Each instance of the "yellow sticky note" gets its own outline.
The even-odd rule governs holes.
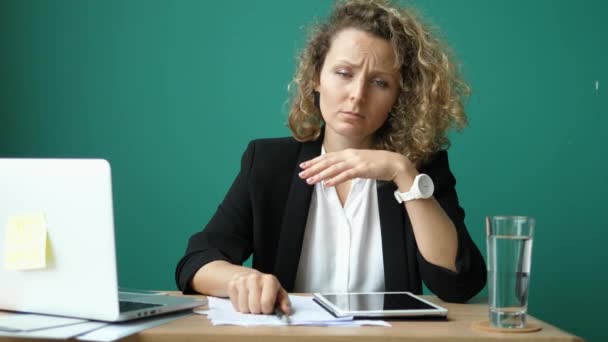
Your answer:
[[[42,213],[27,215],[21,215],[9,217],[6,224],[4,253],[4,267],[8,270],[25,270],[46,268],[47,264],[46,257],[47,227],[45,215]]]

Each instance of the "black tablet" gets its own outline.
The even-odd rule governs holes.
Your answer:
[[[351,316],[356,317],[447,317],[448,310],[442,307],[409,292],[369,292],[365,293],[314,293],[314,298],[316,302],[336,317],[346,317]]]

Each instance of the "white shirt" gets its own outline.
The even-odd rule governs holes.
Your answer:
[[[351,188],[344,206],[342,207],[335,187],[325,187],[320,183],[316,183],[312,195],[295,283],[294,292],[346,292],[381,291],[385,290],[383,256],[377,193],[375,180],[358,178],[351,181]],[[326,151],[322,147],[322,155]]]

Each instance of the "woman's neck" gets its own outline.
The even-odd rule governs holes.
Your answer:
[[[355,149],[369,149],[372,145],[370,136],[362,138],[356,137],[347,137],[339,135],[333,132],[326,131],[323,140],[323,145],[326,152],[334,152],[339,151],[350,148]]]

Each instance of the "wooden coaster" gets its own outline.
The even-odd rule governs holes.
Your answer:
[[[526,327],[520,328],[499,328],[491,326],[488,320],[481,321],[474,321],[471,325],[472,329],[488,332],[514,333],[527,333],[539,331],[543,328],[539,324],[535,323],[527,323]]]

